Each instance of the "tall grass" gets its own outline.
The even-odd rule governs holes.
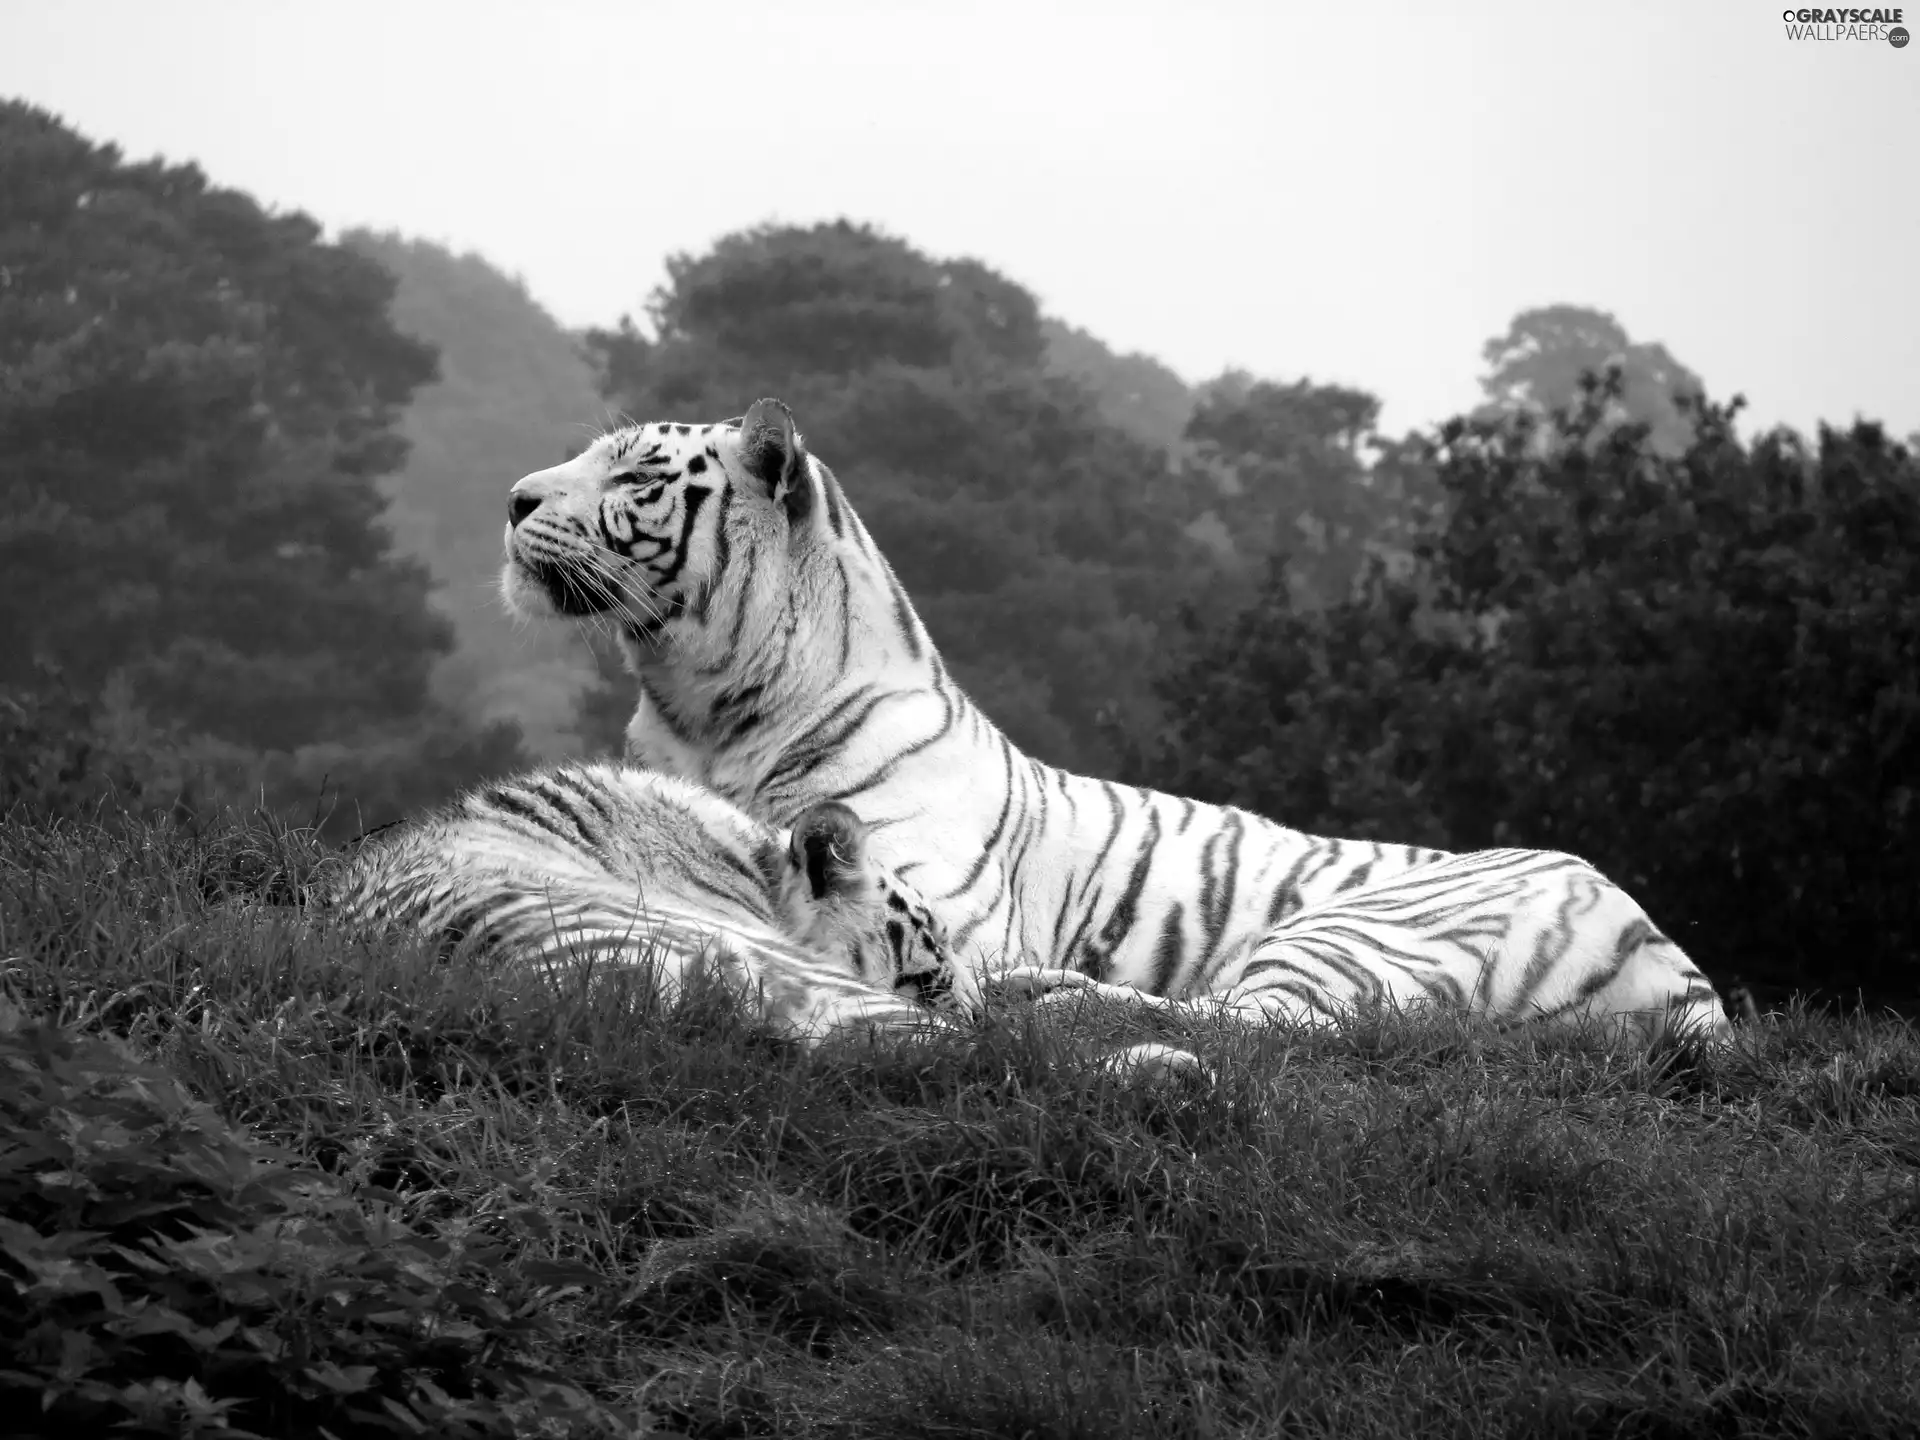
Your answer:
[[[0,843],[0,1052],[9,1086],[0,1107],[1,1430],[17,1433],[249,1433],[963,1437],[1920,1435],[1920,1036],[1895,1020],[1767,1016],[1731,1055],[1620,1055],[1583,1041],[1488,1037],[1447,1019],[1390,1017],[1325,1036],[1239,1031],[1191,1018],[1001,1009],[964,1033],[801,1050],[755,1032],[710,989],[662,1005],[638,982],[504,974],[437,960],[420,946],[341,933],[296,903],[327,855],[310,835],[252,818],[198,833],[163,824],[9,824]],[[1155,1090],[1105,1075],[1075,1057],[1143,1030],[1202,1052],[1215,1080]]]

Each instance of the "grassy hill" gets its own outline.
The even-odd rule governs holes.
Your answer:
[[[1,1411],[7,1433],[139,1434],[322,1434],[1050,1437],[1912,1435],[1920,1401],[1920,1041],[1896,1023],[1770,1017],[1733,1057],[1621,1060],[1577,1044],[1473,1038],[1445,1024],[1378,1023],[1315,1039],[1223,1031],[1200,1020],[997,1012],[968,1036],[801,1053],[751,1032],[711,993],[663,1008],[638,987],[480,973],[399,943],[356,941],[288,903],[326,857],[307,835],[234,824],[204,831],[15,823],[0,831],[0,1066]],[[1218,1084],[1152,1094],[1100,1076],[1076,1058],[1091,1041],[1142,1033],[1182,1036],[1218,1069]]]

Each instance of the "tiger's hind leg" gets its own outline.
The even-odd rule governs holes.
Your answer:
[[[1717,1043],[1731,1038],[1731,1028],[1712,986],[1678,946],[1657,931],[1637,902],[1588,863],[1558,852],[1504,850],[1466,853],[1302,910],[1256,945],[1246,961],[1222,978],[1220,1001],[1230,1009],[1295,1023],[1320,1023],[1376,1007],[1461,1009],[1501,1028],[1591,1026],[1644,1043],[1681,1031],[1696,1032]]]
[[[1334,1025],[1379,1010],[1445,1009],[1472,1013],[1500,1028],[1595,1026],[1646,1044],[1666,1035],[1694,1032],[1717,1044],[1731,1039],[1731,1027],[1713,987],[1677,945],[1657,931],[1633,899],[1583,860],[1555,852],[1500,850],[1458,855],[1303,909],[1264,936],[1244,958],[1212,976],[1207,992],[1174,1000],[1063,969],[1022,966],[996,977],[999,988],[1054,1004],[1097,998],[1157,1010],[1192,1002],[1251,1023],[1303,1029]]]
[[[1592,1026],[1614,1037],[1636,1039],[1647,1046],[1664,1039],[1694,1039],[1716,1047],[1733,1042],[1733,1024],[1712,984],[1677,944],[1653,928],[1635,904],[1616,891],[1621,902],[1607,908],[1625,913],[1608,916],[1615,926],[1595,925],[1585,945],[1569,947],[1566,975],[1534,997],[1530,1011],[1515,1006],[1502,1018],[1512,1025]]]

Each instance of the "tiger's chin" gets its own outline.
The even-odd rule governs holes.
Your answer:
[[[637,614],[632,605],[612,601],[567,583],[561,575],[511,555],[500,571],[499,590],[504,607],[516,618],[529,621],[559,619],[582,623],[601,622],[594,627],[614,637],[632,667],[659,656],[669,645],[669,623],[685,613],[685,602],[663,596],[645,611]]]
[[[605,596],[582,587],[566,573],[510,556],[503,566],[500,579],[500,592],[506,608],[517,617],[527,619],[559,617],[574,620],[582,620],[605,614],[614,607]]]

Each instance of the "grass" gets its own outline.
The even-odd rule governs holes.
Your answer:
[[[561,1435],[1011,1437],[1916,1435],[1920,1424],[1920,1034],[1897,1020],[1767,1016],[1733,1055],[1622,1057],[1583,1042],[1484,1037],[1446,1020],[1389,1019],[1318,1038],[1231,1031],[1198,1020],[1002,1009],[965,1034],[802,1051],[754,1033],[711,992],[661,1006],[640,986],[578,984],[435,963],[421,947],[338,934],[291,903],[326,854],[310,835],[251,819],[197,834],[166,826],[10,823],[0,844],[0,1434]],[[1076,1052],[1126,1036],[1181,1037],[1212,1064],[1217,1082],[1153,1092],[1076,1065]]]

